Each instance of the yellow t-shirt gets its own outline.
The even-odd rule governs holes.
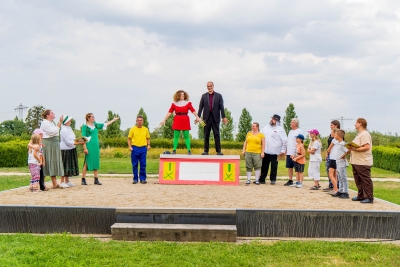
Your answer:
[[[151,138],[150,137],[149,131],[147,127],[143,126],[140,128],[136,126],[133,126],[130,130],[128,136],[131,140],[131,145],[139,147],[147,146],[147,139]]]
[[[260,133],[256,134],[256,135],[251,132],[249,132],[246,136],[246,141],[247,143],[246,148],[246,152],[255,153],[261,153],[262,151],[262,139],[265,137],[264,134]]]

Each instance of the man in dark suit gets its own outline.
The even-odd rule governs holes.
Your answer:
[[[206,126],[204,128],[204,151],[201,155],[208,155],[209,149],[209,140],[211,129],[213,130],[216,151],[218,155],[224,155],[221,151],[220,137],[220,133],[219,126],[222,116],[222,120],[225,125],[228,121],[225,116],[223,99],[222,95],[214,91],[214,85],[211,81],[207,83],[207,87],[208,93],[203,94],[200,101],[198,112],[200,118],[203,111],[203,119],[206,123]]]

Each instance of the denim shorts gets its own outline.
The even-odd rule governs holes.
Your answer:
[[[294,161],[292,160],[291,155],[286,155],[286,168],[294,168]]]

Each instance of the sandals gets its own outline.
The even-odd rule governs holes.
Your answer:
[[[314,186],[309,189],[311,190],[319,190],[319,187],[318,186]]]

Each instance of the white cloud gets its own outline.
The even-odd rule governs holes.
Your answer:
[[[385,132],[400,132],[396,125],[388,122],[388,118],[400,112],[397,101],[400,95],[398,74],[400,53],[400,5],[395,1],[380,2],[350,1],[187,1],[77,1],[57,2],[44,0],[35,2],[7,1],[0,3],[0,84],[2,91],[0,121],[14,117],[13,109],[20,103],[30,106],[39,103],[55,110],[57,115],[69,113],[83,123],[84,113],[94,112],[99,120],[104,120],[109,109],[121,116],[123,129],[132,125],[139,107],[144,107],[153,129],[162,119],[170,105],[173,93],[180,88],[188,91],[196,108],[209,80],[214,81],[216,91],[223,93],[225,103],[237,122],[243,107],[247,108],[255,120],[264,125],[275,112],[283,116],[288,103],[293,103],[304,127],[318,126],[323,134],[327,134],[330,119],[342,116],[353,118],[366,117],[371,128]]]

